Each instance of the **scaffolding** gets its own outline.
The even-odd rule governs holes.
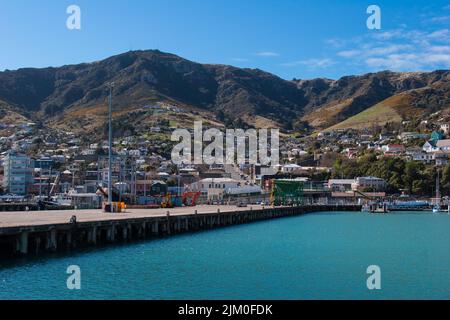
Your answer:
[[[303,190],[304,188],[304,183],[301,181],[272,180],[271,204],[275,206],[284,206],[293,205],[297,206],[303,204],[304,196]]]

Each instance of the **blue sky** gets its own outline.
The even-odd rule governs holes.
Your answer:
[[[337,78],[344,75],[364,73],[387,69],[399,71],[450,69],[450,0],[417,1],[409,0],[398,1],[324,0],[307,1],[295,0],[90,0],[0,0],[0,70],[27,67],[43,67],[94,61],[129,50],[156,49],[176,54],[191,60],[204,63],[230,64],[240,67],[259,68],[273,73],[285,79],[322,77]],[[367,15],[366,10],[370,4],[379,5],[382,13],[382,30],[369,30],[366,26]],[[66,29],[67,7],[72,4],[78,5],[81,9],[81,30]]]

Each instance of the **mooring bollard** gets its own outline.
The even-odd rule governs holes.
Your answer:
[[[166,228],[167,234],[169,234],[170,236],[171,232],[170,217],[170,213],[168,210],[166,214],[167,218],[167,223]]]

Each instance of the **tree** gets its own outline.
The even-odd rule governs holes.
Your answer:
[[[424,194],[426,189],[426,185],[425,181],[421,180],[414,180],[413,182],[412,189],[412,193],[415,194],[420,194],[420,195]]]
[[[342,160],[341,158],[337,158],[333,165],[333,177],[335,178],[341,176],[343,174],[342,169]]]
[[[450,161],[444,168],[442,174],[441,183],[443,191],[446,194],[450,194]]]
[[[417,162],[411,161],[406,163],[405,170],[403,178],[405,185],[405,187],[411,195],[412,194],[414,193],[414,185],[417,180],[421,180],[422,179],[420,170],[419,165]],[[418,185],[416,182],[416,187],[417,189]]]

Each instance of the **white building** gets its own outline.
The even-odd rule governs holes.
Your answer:
[[[436,143],[436,147],[439,149],[437,150],[442,150],[443,152],[450,153],[450,139],[446,139],[442,140],[438,140]]]
[[[431,153],[439,150],[439,149],[434,141],[426,141],[422,148],[426,153]]]
[[[225,193],[229,195],[244,195],[257,194],[261,194],[262,190],[260,186],[254,185],[252,186],[245,186],[234,188],[232,188],[226,189]]]
[[[355,179],[330,179],[328,182],[328,188],[332,191],[337,191],[342,192],[350,190],[352,190],[352,185],[356,182]]]
[[[382,146],[382,151],[386,153],[398,153],[396,154],[404,153],[405,151],[405,146],[400,144],[390,144]]]
[[[207,193],[209,189],[221,189],[225,191],[225,190],[233,188],[237,188],[240,184],[240,182],[236,180],[229,178],[207,178],[198,181],[192,184],[191,185],[191,190],[194,191],[199,191],[203,193]]]
[[[414,152],[409,155],[411,159],[411,160],[416,161],[426,162],[430,162],[434,160],[434,154],[432,153],[418,152]]]
[[[300,166],[296,164],[286,164],[288,165],[283,165],[281,169],[282,171],[283,172],[288,173],[293,172],[297,170],[301,169],[301,166]]]
[[[387,184],[385,180],[377,177],[372,177],[368,176],[370,177],[357,177],[352,185],[352,190],[355,191],[362,191],[366,189],[371,189],[375,191],[383,191],[385,188]]]

